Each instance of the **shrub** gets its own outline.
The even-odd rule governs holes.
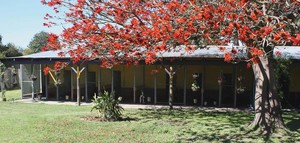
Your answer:
[[[92,100],[93,104],[91,111],[96,110],[97,110],[98,114],[98,116],[103,118],[106,120],[119,120],[121,117],[123,109],[124,110],[119,104],[119,103],[121,100],[120,96],[117,101],[116,99],[115,101],[113,94],[114,96],[114,92],[111,92],[110,94],[106,91],[104,91],[104,94],[100,93],[100,96],[94,96]]]

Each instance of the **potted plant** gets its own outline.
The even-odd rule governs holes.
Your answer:
[[[191,90],[194,92],[198,91],[200,88],[200,87],[195,81],[193,84],[192,82]]]
[[[67,95],[65,96],[66,100],[69,100],[69,95]]]
[[[32,74],[30,77],[32,81],[36,81],[37,79],[37,77],[36,76]]]
[[[37,95],[39,100],[43,99],[42,98],[42,94],[39,94]]]
[[[199,74],[198,73],[194,73],[193,75],[192,73],[193,79],[197,79],[199,76]]]

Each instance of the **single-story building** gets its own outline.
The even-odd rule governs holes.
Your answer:
[[[99,60],[90,61],[80,63],[79,68],[83,71],[80,77],[80,94],[83,101],[89,102],[94,95],[105,90],[110,92],[115,91],[115,97],[122,97],[122,103],[127,103],[138,104],[142,103],[151,104],[167,104],[169,99],[169,78],[163,67],[171,66],[177,70],[173,80],[174,90],[174,104],[179,105],[241,107],[248,107],[252,105],[254,100],[255,85],[253,72],[251,68],[247,68],[245,62],[236,62],[228,63],[224,62],[224,53],[232,49],[229,45],[222,50],[216,46],[208,46],[207,48],[199,49],[192,52],[187,52],[184,50],[178,50],[171,52],[165,52],[158,55],[163,60],[152,65],[147,65],[142,61],[137,65],[117,65],[110,69],[100,68]],[[1,62],[8,64],[20,64],[19,76],[22,93],[22,98],[32,98],[38,95],[42,95],[44,100],[76,101],[76,74],[72,69],[79,65],[73,65],[71,57],[67,54],[63,57],[58,56],[58,51],[46,51],[38,53],[24,56],[0,59]],[[276,51],[281,51],[281,58],[289,58],[293,61],[291,67],[291,81],[289,89],[290,94],[285,99],[289,100],[290,104],[300,108],[300,76],[296,73],[300,72],[299,59],[300,61],[300,47],[275,47],[274,56]],[[55,75],[56,80],[60,80],[60,84],[56,86],[54,80],[48,75],[43,75],[43,70],[46,66],[53,67],[55,61],[68,62],[68,66]],[[235,47],[238,51],[238,55],[242,58],[246,56],[247,52],[243,47]]]

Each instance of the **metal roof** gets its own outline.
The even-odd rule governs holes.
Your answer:
[[[161,58],[224,58],[224,53],[225,53],[232,50],[233,48],[237,51],[237,55],[242,58],[247,56],[247,52],[245,47],[221,46],[208,46],[204,48],[199,48],[193,51],[187,51],[185,50],[186,46],[179,46],[172,50],[158,53],[157,56]],[[5,60],[19,60],[17,61],[24,60],[38,60],[42,59],[46,60],[58,60],[62,59],[66,60],[70,60],[71,56],[67,53],[66,52],[64,57],[62,57],[57,54],[61,52],[62,51],[43,51],[45,52],[41,52],[23,56],[15,57],[11,57],[0,59],[0,60],[4,61]],[[276,57],[295,59],[299,60],[300,58],[300,46],[277,46],[274,48],[273,55]],[[276,54],[278,50],[281,54],[280,55]],[[223,50],[220,50],[220,47],[224,47]]]
[[[197,48],[199,49],[188,51],[184,49],[187,47],[183,46],[180,46],[175,49],[171,51],[163,52],[157,55],[158,57],[167,58],[177,58],[175,57],[182,58],[224,58],[224,54],[227,52],[229,52],[233,49],[235,49],[237,51],[237,55],[240,57],[245,58],[247,55],[246,48],[241,46],[217,46],[209,45],[211,46],[207,46],[204,48]]]
[[[241,47],[223,46],[208,46],[204,48],[199,48],[195,50],[191,51],[189,51],[185,50],[185,46],[179,46],[174,49],[169,51],[161,52],[158,53],[157,56],[163,58],[174,58],[178,57],[185,58],[197,58],[201,57],[206,58],[222,58],[224,57],[224,53],[232,50],[232,48],[236,49],[237,50],[239,55],[244,56],[246,56],[246,52],[245,47]],[[23,56],[15,57],[9,57],[4,59],[27,59],[25,58],[34,59],[39,59],[41,58],[46,59],[44,58],[58,59],[62,58],[67,59],[71,58],[69,54],[65,52],[64,51],[65,55],[64,57],[59,56],[58,53],[63,52],[58,50],[59,51],[46,51],[32,54]],[[220,47],[224,47],[224,50],[220,50]]]
[[[299,60],[300,58],[300,46],[276,46],[273,51],[273,53],[274,57],[281,58],[286,58]],[[280,54],[275,54],[278,53]]]
[[[45,58],[53,58],[51,59],[58,58],[70,58],[70,55],[69,54],[65,54],[65,56],[64,57],[60,57],[58,54],[62,51],[44,51],[42,52],[36,53],[28,55],[16,57],[12,57],[15,58],[30,58],[34,59]]]

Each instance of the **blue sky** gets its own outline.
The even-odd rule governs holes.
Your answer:
[[[15,44],[15,45],[25,49],[35,34],[41,31],[51,32],[59,34],[61,30],[59,27],[51,28],[44,27],[43,24],[45,21],[43,18],[46,13],[53,13],[51,8],[41,4],[39,0],[1,0],[0,9],[0,35],[2,35],[2,41],[4,45],[10,42]]]

